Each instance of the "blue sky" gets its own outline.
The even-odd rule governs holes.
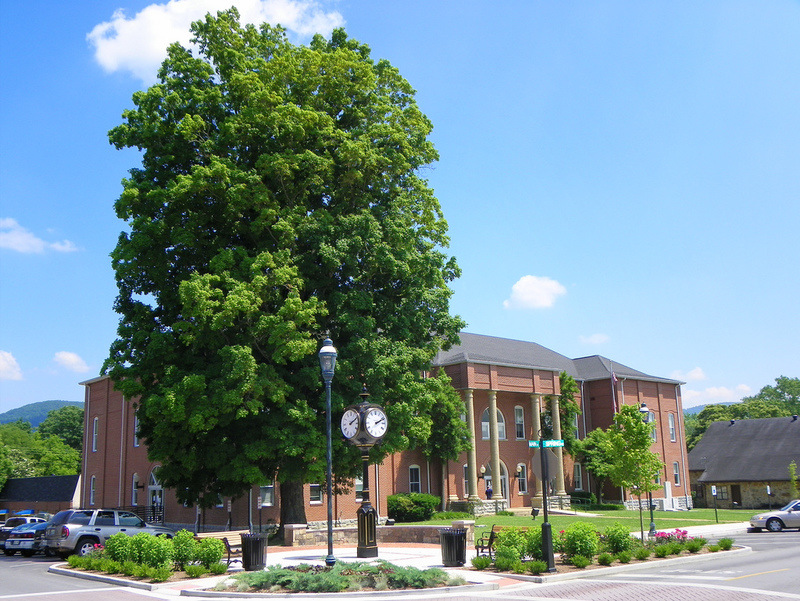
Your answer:
[[[451,248],[464,273],[454,285],[453,311],[464,317],[471,332],[534,341],[571,357],[600,354],[650,374],[682,379],[684,406],[740,399],[783,376],[800,377],[800,169],[800,2],[771,0],[703,2],[371,1],[238,1],[244,19],[281,21],[297,43],[339,25],[373,49],[373,58],[388,58],[418,91],[418,103],[432,121],[440,161],[425,172],[450,224]],[[0,411],[45,399],[83,400],[81,381],[97,375],[116,332],[115,285],[109,255],[124,224],[116,219],[112,206],[127,170],[138,163],[136,151],[115,151],[106,140],[136,90],[151,84],[166,43],[179,39],[201,12],[229,7],[235,0],[176,0],[161,5],[135,0],[62,2],[2,0],[0,29]]]

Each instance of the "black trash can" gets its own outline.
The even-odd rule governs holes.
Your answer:
[[[440,529],[440,538],[442,553],[442,559],[444,567],[458,567],[463,566],[466,562],[466,529],[455,528]]]
[[[242,551],[242,560],[244,570],[249,571],[261,570],[265,568],[266,564],[267,544],[268,534],[264,533],[241,533]]]

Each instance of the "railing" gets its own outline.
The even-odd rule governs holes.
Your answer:
[[[130,506],[120,507],[119,509],[132,512],[136,514],[146,522],[156,524],[164,524],[164,505],[143,505],[141,506]]]

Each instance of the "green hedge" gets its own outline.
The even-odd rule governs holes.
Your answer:
[[[441,504],[440,497],[423,493],[399,493],[388,497],[387,501],[388,517],[399,522],[412,522],[425,521],[430,519]]]

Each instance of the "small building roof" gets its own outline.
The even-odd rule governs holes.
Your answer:
[[[0,502],[71,502],[74,496],[80,475],[67,475],[65,476],[52,476],[21,478],[9,478],[0,493]]]
[[[764,482],[789,480],[788,466],[793,460],[800,466],[800,418],[790,417],[721,421],[712,423],[701,439],[688,455],[689,471],[703,471],[697,481],[706,483],[725,482]]]

